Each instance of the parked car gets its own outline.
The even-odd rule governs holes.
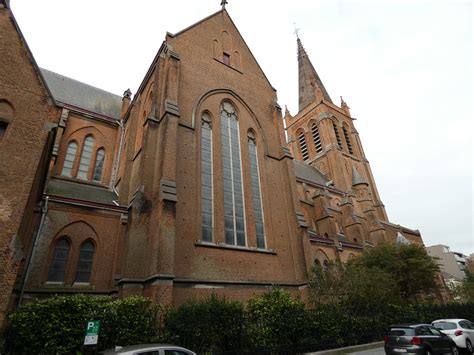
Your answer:
[[[384,338],[384,346],[386,354],[403,354],[403,353],[431,355],[438,354],[458,354],[458,349],[453,339],[429,324],[400,324],[390,326],[387,334]]]
[[[474,352],[473,346],[474,342],[474,323],[468,320],[464,319],[439,319],[432,322],[433,326],[451,337],[460,349],[467,349],[470,353]]]
[[[184,348],[172,345],[164,344],[140,344],[142,345],[137,345],[122,347],[118,346],[114,349],[106,350],[99,353],[106,355],[118,354],[125,355],[196,355],[196,353]]]

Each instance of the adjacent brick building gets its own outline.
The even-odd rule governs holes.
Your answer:
[[[0,142],[1,171],[13,183],[0,186],[0,222],[10,226],[7,235],[2,231],[0,245],[8,260],[14,260],[15,236],[22,222],[26,224],[24,242],[16,247],[25,262],[17,276],[17,267],[0,276],[10,280],[2,283],[1,297],[19,301],[56,294],[80,292],[121,296],[140,294],[162,304],[178,304],[187,299],[216,293],[243,300],[276,284],[304,298],[309,273],[315,263],[323,265],[330,260],[344,261],[382,241],[422,243],[420,232],[389,222],[347,105],[342,99],[340,107],[333,103],[298,39],[300,105],[298,115],[282,114],[276,93],[225,9],[219,11],[178,33],[168,34],[135,95],[128,90],[120,97],[36,66],[31,55],[21,55],[26,47],[8,9],[3,6],[0,25],[17,36],[16,42],[2,32],[0,45],[18,59],[1,68],[0,103],[6,102],[15,109],[0,111],[0,121],[8,124],[6,133]],[[22,220],[32,186],[45,187],[35,219]],[[34,110],[35,115],[25,112],[18,126],[27,133],[15,133],[16,119],[11,125],[7,111],[17,114],[15,102],[24,102],[22,109]],[[34,174],[45,145],[49,147],[49,175]],[[48,142],[44,122],[56,122],[56,136]],[[37,94],[23,92],[32,82]],[[14,82],[7,76],[19,76],[25,77]],[[14,174],[25,176],[20,185]],[[27,248],[35,240],[35,249]]]

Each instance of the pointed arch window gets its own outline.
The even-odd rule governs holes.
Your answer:
[[[97,182],[101,182],[105,157],[105,151],[103,148],[99,148],[101,149],[97,150],[93,175],[93,181]]]
[[[80,162],[77,174],[77,178],[87,180],[88,176],[89,168],[92,155],[94,141],[92,136],[87,136],[84,141]]]
[[[72,171],[77,151],[77,143],[73,141],[68,144],[68,145],[61,175],[69,177],[72,177]]]
[[[341,150],[342,146],[341,141],[338,128],[337,127],[336,123],[333,122],[333,127],[336,138],[337,145]]]
[[[225,243],[231,245],[246,246],[246,241],[244,207],[244,200],[242,178],[242,172],[240,152],[240,143],[239,128],[235,108],[228,102],[224,102],[221,107],[221,111],[220,115],[221,121],[221,154],[223,170],[224,206]]]
[[[321,140],[318,128],[316,124],[313,124],[311,128],[313,140],[314,145],[317,153],[323,152]]]
[[[201,216],[202,220],[201,229],[201,239],[207,242],[211,242],[213,238],[212,234],[213,222],[213,180],[212,157],[212,129],[210,116],[205,112],[202,117],[201,138]]]
[[[90,241],[85,241],[87,242],[83,243],[80,249],[79,258],[74,283],[89,283],[92,269],[92,265],[95,248],[94,244]]]
[[[264,249],[266,246],[265,240],[264,225],[264,221],[262,200],[260,184],[260,179],[257,155],[257,151],[256,140],[253,132],[249,131],[248,136],[248,148],[250,164],[251,184],[252,188],[253,208],[255,222],[257,242],[257,247]]]
[[[350,136],[347,129],[345,125],[343,125],[343,132],[345,139],[349,154],[353,154],[353,152],[352,145],[350,140]]]
[[[309,159],[309,157],[306,140],[304,131],[301,130],[298,135],[298,138],[299,146],[302,158],[305,161]]]
[[[70,245],[68,241],[64,238],[60,238],[56,243],[55,248],[54,246],[53,254],[48,273],[47,281],[52,282],[64,282],[67,265],[69,255]]]

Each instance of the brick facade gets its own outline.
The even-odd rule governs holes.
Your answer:
[[[286,112],[283,118],[276,94],[226,11],[222,10],[176,34],[168,34],[133,99],[128,91],[120,98],[48,71],[43,71],[57,101],[57,107],[49,105],[35,69],[19,49],[21,44],[3,36],[1,46],[17,52],[18,62],[4,73],[0,85],[11,83],[10,76],[23,75],[25,81],[17,81],[14,89],[6,87],[0,91],[0,109],[4,98],[15,108],[24,100],[37,116],[25,111],[23,141],[10,141],[14,124],[0,142],[0,153],[10,157],[4,171],[14,177],[21,173],[25,186],[14,184],[0,188],[0,223],[7,224],[10,238],[2,237],[3,263],[15,264],[14,253],[9,246],[21,219],[21,206],[14,199],[27,200],[36,167],[33,162],[27,166],[33,170],[25,175],[24,162],[38,159],[47,136],[42,124],[50,118],[58,127],[45,192],[48,202],[41,219],[32,230],[39,236],[33,253],[24,247],[25,256],[31,255],[31,269],[26,273],[23,266],[14,295],[27,299],[61,293],[83,292],[124,296],[139,294],[163,304],[179,304],[192,297],[203,297],[213,292],[238,300],[244,300],[276,284],[305,300],[308,275],[315,262],[324,265],[329,260],[346,261],[381,241],[422,243],[420,233],[389,222],[347,105],[343,102],[340,107],[333,104],[298,40],[301,89],[306,90],[300,101],[304,105],[294,117]],[[9,298],[16,275],[16,271],[1,275],[9,285],[0,295]],[[61,84],[78,88],[76,96],[62,96]],[[3,8],[1,25],[14,32]],[[21,91],[32,82],[38,87],[35,95]],[[205,194],[213,206],[208,216],[205,212]],[[42,116],[42,123],[34,121],[35,134],[27,121]],[[207,154],[202,145],[206,138],[210,142]],[[212,178],[211,188],[205,182],[207,172]],[[86,273],[87,283],[77,276],[81,271]],[[20,150],[30,139],[36,144]],[[308,68],[309,78],[301,73],[301,68]],[[205,222],[210,234],[205,236],[203,230]],[[286,120],[288,143],[282,120]],[[305,138],[305,151],[301,145],[301,137]],[[103,163],[98,152],[105,151]]]

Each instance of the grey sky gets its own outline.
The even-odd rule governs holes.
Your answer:
[[[300,30],[300,37],[317,71],[334,102],[339,104],[341,94],[349,105],[373,171],[381,197],[391,221],[421,231],[426,245],[446,244],[453,250],[468,254],[474,252],[473,221],[473,170],[472,42],[472,1],[391,1],[283,0],[279,1],[229,0],[227,10],[278,94],[280,106],[287,105],[292,114],[296,114],[298,102],[296,45],[294,22]],[[139,0],[133,2],[122,0],[99,0],[92,2],[72,0],[11,0],[12,9],[34,55],[40,66],[120,95],[129,87],[135,92],[167,32],[175,33],[219,10],[220,0],[187,0],[173,1]]]

